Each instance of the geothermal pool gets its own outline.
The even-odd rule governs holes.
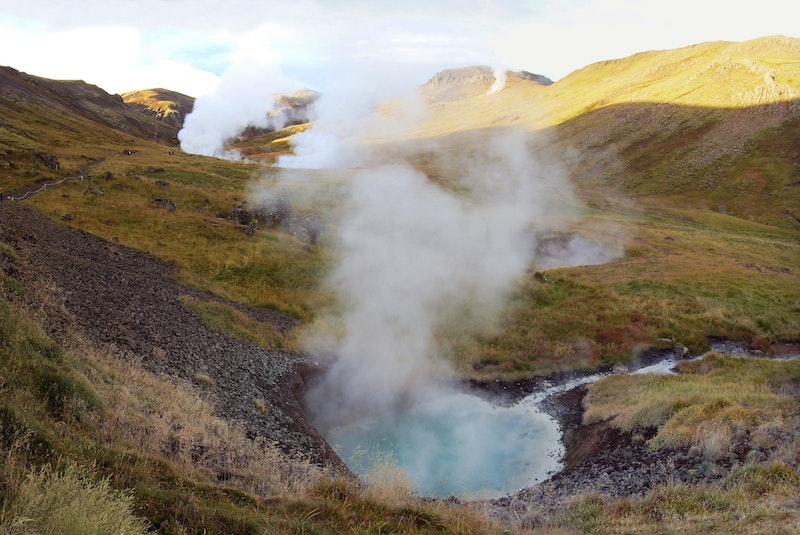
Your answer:
[[[560,427],[554,418],[538,408],[542,401],[555,394],[599,379],[607,373],[596,373],[548,386],[510,406],[500,406],[471,394],[450,389],[432,388],[414,397],[417,401],[405,405],[404,410],[372,415],[329,428],[322,433],[352,471],[369,480],[372,471],[387,466],[398,468],[420,496],[443,498],[453,496],[464,499],[491,499],[511,494],[545,479],[562,468],[561,460],[564,453]],[[677,359],[669,355],[648,365],[636,368],[629,373],[671,374]]]
[[[563,450],[559,426],[552,418],[537,408],[541,395],[533,395],[510,407],[498,406],[468,393],[448,391],[428,394],[398,413],[375,415],[332,428],[325,433],[328,441],[351,469],[359,475],[369,478],[371,471],[386,463],[400,469],[419,495],[431,497],[445,497],[454,496],[465,499],[492,498],[504,496],[541,481],[559,469]]]

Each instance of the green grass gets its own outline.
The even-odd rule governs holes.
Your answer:
[[[707,337],[711,335],[741,339],[761,337],[771,340],[800,338],[800,316],[797,309],[800,298],[800,276],[795,267],[800,251],[793,232],[719,214],[673,209],[667,212],[651,208],[640,214],[618,218],[605,217],[592,219],[587,225],[613,221],[625,244],[626,258],[605,265],[556,269],[544,272],[545,281],[531,275],[521,280],[511,302],[508,317],[502,330],[481,341],[472,363],[482,360],[497,363],[481,371],[501,373],[511,371],[540,373],[579,366],[590,367],[634,358],[643,348],[683,344],[698,354],[708,349]]]
[[[625,251],[625,258],[606,265],[547,270],[545,283],[528,276],[519,281],[502,326],[474,343],[455,340],[457,366],[470,375],[472,365],[491,361],[494,365],[481,367],[481,373],[508,375],[547,373],[558,369],[593,366],[632,359],[644,347],[680,343],[697,352],[707,349],[707,335],[747,339],[758,337],[772,340],[800,338],[800,321],[796,304],[800,296],[800,273],[794,267],[800,255],[796,232],[712,211],[672,207],[651,201],[643,203],[618,202],[603,210],[591,212],[575,230],[592,236],[596,228],[610,227]],[[322,308],[333,306],[333,299],[322,283],[335,258],[335,228],[330,229],[318,247],[310,248],[279,230],[262,230],[250,239],[224,216],[242,197],[257,169],[243,164],[215,161],[208,170],[192,172],[164,165],[165,172],[137,174],[143,166],[126,167],[125,157],[120,156],[118,162],[107,160],[113,180],[93,179],[104,195],[84,195],[85,184],[70,183],[38,195],[29,202],[55,219],[68,212],[73,218],[71,224],[120,243],[150,252],[178,266],[176,276],[185,283],[252,305],[275,309],[309,322],[315,319]],[[178,206],[174,213],[154,205],[153,198],[168,197]],[[303,200],[314,187],[298,179],[295,191]],[[324,204],[308,204],[306,209],[338,210],[330,199]],[[156,186],[156,180],[167,180],[168,188]],[[214,192],[205,188],[212,183],[220,185]],[[589,313],[575,315],[576,307]]]
[[[93,178],[93,186],[104,191],[102,196],[85,194],[86,183],[69,183],[58,189],[41,193],[30,202],[56,219],[68,212],[72,217],[71,224],[110,240],[116,240],[125,245],[150,252],[176,265],[178,269],[176,276],[184,282],[238,301],[278,310],[302,319],[310,319],[315,308],[327,299],[316,291],[329,253],[319,248],[309,248],[279,229],[261,231],[252,238],[246,236],[235,223],[228,221],[226,214],[244,197],[250,178],[255,176],[258,167],[203,158],[212,165],[192,173],[193,157],[189,157],[189,168],[170,169],[165,163],[163,172],[141,172],[141,165],[127,166],[122,155],[118,163],[105,161],[102,168],[115,175],[113,179]],[[156,198],[169,198],[178,207],[172,212],[153,203]],[[158,186],[157,181],[167,181],[168,187]]]
[[[220,303],[204,301],[187,297],[182,300],[184,306],[199,317],[205,324],[231,337],[240,339],[267,349],[287,349],[293,347],[294,343],[272,326],[251,319],[243,313],[229,306]]]

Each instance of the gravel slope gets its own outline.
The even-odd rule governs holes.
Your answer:
[[[214,396],[218,413],[225,418],[243,422],[249,434],[262,436],[276,443],[286,452],[304,454],[320,464],[343,465],[321,436],[309,426],[298,398],[304,387],[302,373],[313,371],[317,366],[305,355],[284,351],[267,350],[227,336],[207,327],[181,304],[180,298],[187,295],[208,300],[217,298],[179,285],[171,279],[172,266],[148,254],[104,241],[87,233],[53,221],[18,202],[3,202],[0,206],[0,240],[15,249],[19,259],[13,261],[0,255],[4,270],[28,287],[45,286],[55,305],[48,309],[48,328],[56,339],[65,334],[67,326],[75,327],[93,342],[110,350],[119,358],[138,358],[148,370],[161,374],[168,374],[192,381],[201,373],[208,375],[217,386],[201,386]],[[269,322],[282,331],[292,329],[298,322],[277,312],[236,304],[237,308],[257,320]],[[252,399],[265,400],[267,410],[263,413],[255,408]]]

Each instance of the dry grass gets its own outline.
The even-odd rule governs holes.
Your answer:
[[[186,474],[213,483],[222,481],[250,493],[265,496],[289,496],[301,493],[321,478],[325,471],[302,459],[289,458],[264,440],[248,438],[240,425],[226,421],[216,415],[211,405],[191,384],[169,377],[157,378],[134,362],[124,362],[89,348],[81,350],[85,371],[103,401],[103,411],[94,416],[93,425],[99,441],[125,447],[137,455],[150,455],[166,459]]]
[[[108,478],[96,480],[93,473],[68,462],[62,470],[55,470],[49,465],[28,473],[26,477],[13,486],[13,501],[0,514],[0,529],[7,533],[37,533],[59,535],[102,535],[112,533],[120,535],[135,535],[149,533],[148,523],[133,515],[133,499],[129,494],[113,489]],[[13,465],[17,461],[9,454],[6,458],[6,464],[3,468],[4,474],[25,469]]]
[[[621,375],[608,377],[591,386],[585,400],[584,422],[610,421],[616,427],[628,431],[644,428],[657,428],[658,432],[648,443],[653,448],[694,447],[709,460],[736,459],[746,455],[766,455],[798,469],[798,456],[786,456],[784,445],[800,445],[800,417],[796,410],[795,392],[789,391],[800,378],[800,361],[780,361],[760,359],[738,359],[710,353],[701,360],[681,362],[678,367],[679,374],[675,376],[646,375],[642,376]]]
[[[693,533],[708,532],[724,534],[759,534],[764,533],[787,534],[796,533],[800,525],[800,514],[791,504],[797,502],[800,477],[797,471],[780,464],[747,465],[737,470],[720,485],[696,485],[674,484],[659,487],[644,497],[612,500],[599,496],[580,497],[569,504],[563,512],[550,522],[558,526],[571,528],[581,533]]]
[[[92,533],[92,522],[111,516],[91,513],[92,504],[141,527],[143,518],[166,533],[214,532],[219,533],[362,533],[366,532],[471,534],[501,532],[501,528],[475,507],[444,503],[427,503],[418,499],[394,469],[379,471],[366,483],[328,477],[326,471],[299,458],[289,458],[264,440],[248,438],[239,425],[220,419],[204,396],[190,382],[155,376],[133,361],[122,361],[96,349],[74,334],[66,352],[52,344],[29,315],[0,300],[2,335],[0,347],[3,369],[0,407],[2,450],[7,462],[0,469],[0,524],[19,528],[24,516],[34,518],[37,528],[58,517],[68,519],[76,512],[73,496],[81,497],[84,514],[78,532]],[[65,400],[52,412],[50,389],[41,395],[23,388],[18,374],[31,376],[37,361],[54,359],[60,364],[57,373],[63,384],[83,385],[61,390],[78,398]],[[30,502],[41,512],[34,515],[24,507]]]

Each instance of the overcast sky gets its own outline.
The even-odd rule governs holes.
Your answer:
[[[223,75],[239,72],[268,72],[258,80],[280,79],[281,86],[291,83],[323,90],[341,79],[378,84],[421,83],[441,69],[476,64],[535,72],[556,80],[590,63],[653,49],[667,49],[713,40],[741,41],[767,35],[800,36],[800,3],[796,0],[760,0],[756,2],[687,0],[652,1],[592,0],[405,0],[401,2],[353,0],[0,0],[0,63],[39,76],[60,79],[82,79],[114,93],[152,87],[168,87],[196,97],[212,91]]]

